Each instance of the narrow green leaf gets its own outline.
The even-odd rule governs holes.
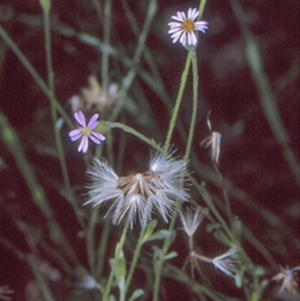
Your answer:
[[[134,292],[128,301],[133,301],[140,297],[145,295],[144,291],[142,289],[138,289],[134,291]]]
[[[178,254],[174,251],[171,252],[165,256],[163,260],[165,261],[169,260],[178,256]]]
[[[157,224],[157,220],[154,220],[152,221],[148,224],[146,229],[145,232],[145,233],[142,239],[143,243],[145,243],[147,241],[152,240],[148,238],[152,237],[151,236]]]
[[[175,232],[173,231],[163,230],[161,230],[156,232],[148,238],[147,241],[159,240],[168,238],[172,237],[172,234],[175,238]]]

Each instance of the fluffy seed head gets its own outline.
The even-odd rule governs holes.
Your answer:
[[[165,154],[156,154],[150,161],[148,170],[144,172],[133,175],[118,177],[109,164],[105,161],[95,160],[93,165],[87,172],[89,180],[88,188],[89,192],[89,200],[86,204],[91,203],[95,206],[110,202],[110,207],[106,215],[112,212],[112,220],[113,224],[119,224],[123,217],[127,216],[132,227],[138,217],[141,226],[145,226],[147,222],[151,219],[152,212],[158,213],[166,223],[173,212],[177,201],[178,200],[183,202],[188,201],[189,197],[183,186],[183,182],[187,172],[187,164],[184,160],[172,158],[173,152]]]

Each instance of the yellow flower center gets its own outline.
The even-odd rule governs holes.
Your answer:
[[[82,135],[87,136],[87,137],[90,136],[91,132],[92,131],[88,128],[86,127],[82,129]]]
[[[186,32],[190,32],[194,30],[195,26],[194,27],[194,22],[190,20],[185,20],[182,24],[182,30]]]

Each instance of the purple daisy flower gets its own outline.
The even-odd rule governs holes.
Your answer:
[[[102,134],[93,131],[98,125],[99,121],[97,120],[99,116],[99,114],[94,114],[86,126],[86,119],[84,115],[81,111],[79,111],[74,113],[74,117],[81,127],[70,132],[69,131],[69,136],[72,141],[75,141],[81,138],[81,141],[78,148],[78,152],[81,152],[86,153],[88,149],[89,138],[96,144],[98,145],[103,141],[106,139]]]
[[[208,28],[208,22],[204,21],[195,21],[199,15],[199,11],[195,8],[194,9],[190,8],[188,11],[187,15],[183,12],[177,12],[177,15],[172,16],[173,21],[168,24],[170,28],[168,32],[171,36],[173,44],[178,41],[184,46],[196,46],[198,41],[195,31],[200,31],[205,34]]]

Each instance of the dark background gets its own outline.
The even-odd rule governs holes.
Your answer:
[[[207,136],[206,117],[208,110],[212,111],[211,118],[213,129],[222,133],[222,149],[220,169],[226,179],[235,187],[233,191],[241,191],[248,197],[231,196],[232,212],[237,215],[270,252],[279,265],[292,267],[300,264],[299,220],[300,216],[299,189],[286,161],[282,150],[270,128],[262,109],[258,95],[247,64],[241,31],[228,1],[208,0],[203,17],[210,25],[208,33],[200,36],[198,49],[200,86],[199,109],[193,146],[198,158],[205,168],[199,174],[211,170],[208,150],[199,147],[199,142]],[[0,40],[0,108],[18,133],[29,160],[35,168],[40,182],[51,199],[51,205],[68,238],[76,242],[74,246],[83,265],[86,263],[83,241],[78,241],[76,234],[79,228],[70,207],[59,195],[54,186],[60,181],[60,172],[57,160],[39,153],[36,148],[39,143],[49,146],[54,144],[49,111],[49,102],[27,71],[4,42]],[[264,66],[273,90],[283,123],[289,136],[289,144],[299,160],[299,65],[299,1],[277,1],[240,1],[247,17],[246,21],[259,44]],[[60,32],[56,28],[71,27],[77,32],[86,32],[101,39],[103,33],[101,21],[97,15],[92,1],[54,1],[51,14],[53,28],[52,41],[53,67],[55,71],[56,96],[66,108],[68,99],[86,85],[88,76],[92,73],[100,77],[101,55],[98,49]],[[30,252],[25,231],[20,230],[16,221],[24,221],[30,225],[43,228],[43,219],[31,201],[29,192],[16,168],[13,158],[0,141],[0,155],[4,160],[6,167],[0,174],[0,194],[1,198],[0,217],[2,243],[0,261],[0,285],[8,285],[16,291],[13,300],[25,300],[23,291],[32,277],[24,262],[6,243],[10,241],[25,253]],[[46,81],[46,71],[41,8],[38,1],[2,1],[0,5],[0,23]],[[186,11],[188,7],[196,7],[197,2],[159,1],[156,15],[146,43],[154,57],[169,95],[175,100],[187,51],[178,44],[173,45],[167,33],[170,16],[181,10]],[[127,111],[128,124],[162,143],[166,134],[169,118],[168,112],[160,98],[137,76],[136,80],[143,89],[153,113],[153,117],[160,131],[154,133],[148,125],[138,124]],[[111,45],[122,48],[131,58],[137,40],[128,24],[127,18],[121,4],[113,0]],[[75,154],[73,146],[67,140],[66,149],[72,183],[80,185],[85,182],[84,165],[79,155]],[[134,156],[125,156],[123,173],[137,166],[142,157],[148,157],[149,149],[139,142],[128,140],[126,152],[139,152]],[[119,83],[126,71],[119,58],[110,58],[110,78]],[[189,122],[192,87],[187,86],[180,118],[187,130]],[[147,1],[127,1],[138,21],[143,24]],[[263,266],[267,263],[246,241],[249,250],[249,254],[254,261]],[[209,191],[220,198],[221,193],[210,180],[208,173],[205,179]],[[172,143],[183,153],[184,143],[176,132]],[[180,268],[184,259],[185,249],[181,246],[178,252],[184,255],[177,261]],[[201,249],[210,250],[209,243],[202,243]],[[134,98],[135,92],[133,87],[128,94]],[[276,273],[266,267],[268,276]],[[166,290],[174,284],[166,282]],[[63,294],[57,288],[59,300]],[[142,61],[141,66],[147,67]]]

